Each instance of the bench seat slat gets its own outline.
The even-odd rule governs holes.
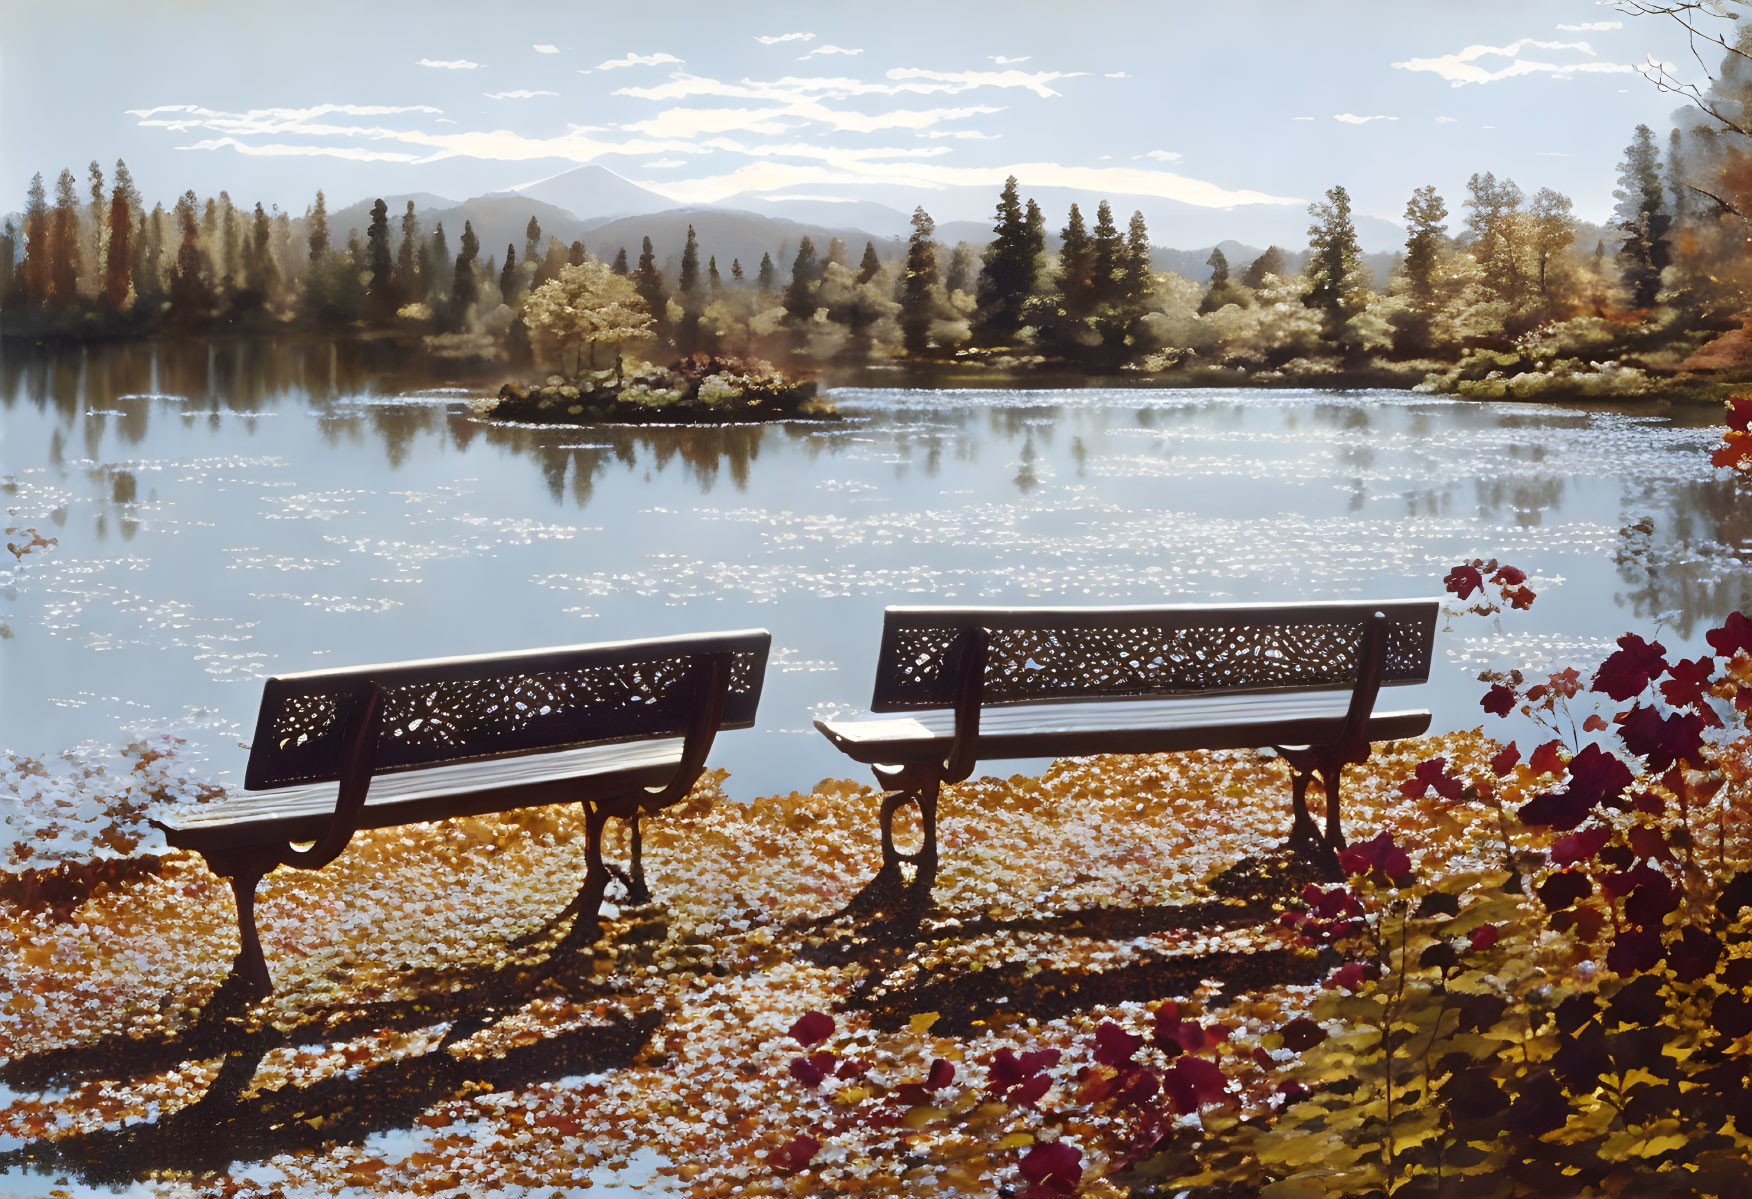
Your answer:
[[[1270,744],[1318,744],[1338,735],[1350,703],[1349,693],[1326,690],[1310,692],[1236,693],[1148,700],[994,706],[981,709],[978,758],[1072,756],[1099,753],[1167,752],[1188,749],[1242,748]],[[954,712],[938,710],[900,718],[816,721],[816,727],[854,760],[865,763],[899,763],[936,760],[954,736]],[[1375,712],[1367,727],[1372,742],[1417,736],[1428,729],[1432,716],[1426,711]]]
[[[569,800],[600,793],[607,777],[623,775],[626,787],[666,783],[682,759],[683,738],[665,738],[640,742],[592,746],[573,750],[472,762],[378,775],[371,782],[358,827],[377,828]],[[163,821],[169,843],[180,848],[212,848],[308,839],[319,835],[333,817],[340,784],[331,782],[249,793],[175,812]]]

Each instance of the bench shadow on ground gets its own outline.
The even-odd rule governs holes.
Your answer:
[[[598,984],[598,928],[570,905],[535,931],[507,944],[499,961],[463,967],[410,967],[396,977],[404,998],[310,1006],[268,1014],[252,1006],[235,975],[218,987],[192,1024],[162,1037],[115,1036],[0,1063],[0,1085],[28,1091],[93,1081],[140,1082],[188,1063],[224,1059],[201,1099],[155,1119],[28,1143],[0,1155],[0,1170],[22,1168],[76,1175],[89,1184],[118,1185],[159,1169],[196,1175],[410,1127],[421,1112],[476,1089],[505,1090],[572,1075],[631,1067],[662,1023],[660,1010],[562,1031],[485,1058],[449,1050],[543,997],[616,1002],[616,993]],[[1182,904],[1076,909],[1005,919],[942,910],[929,900],[934,873],[878,875],[848,906],[827,916],[794,924],[801,958],[855,975],[843,1008],[867,1011],[877,1028],[898,1028],[921,1011],[940,1014],[934,1032],[970,1036],[999,1014],[1046,1019],[1098,1005],[1190,995],[1209,979],[1221,982],[1221,997],[1284,983],[1311,983],[1331,967],[1320,955],[1278,948],[1247,952],[1145,955],[1106,970],[1039,969],[1025,960],[979,969],[945,965],[908,971],[920,946],[1012,932],[1119,941],[1169,931],[1207,932],[1265,925],[1306,882],[1330,878],[1330,866],[1282,849],[1239,862],[1211,881],[1202,897]],[[418,1055],[372,1062],[307,1083],[251,1093],[250,1085],[266,1056],[276,1049],[335,1044],[374,1033],[416,1030],[449,1024],[438,1047]],[[669,934],[659,909],[636,916],[615,940],[616,951],[637,961]]]
[[[1265,926],[1308,882],[1326,883],[1338,876],[1331,854],[1312,853],[1286,844],[1231,865],[1208,883],[1203,896],[1186,902],[1130,907],[1095,907],[1008,918],[942,909],[930,898],[936,871],[922,866],[909,878],[887,865],[839,911],[798,925],[806,940],[798,955],[818,965],[857,968],[862,973],[842,1007],[868,1012],[875,1028],[898,1029],[919,1013],[937,1012],[934,1033],[973,1036],[999,1015],[1046,1020],[1094,1006],[1192,995],[1209,981],[1219,984],[1210,1001],[1216,1006],[1242,993],[1283,984],[1306,985],[1324,976],[1333,966],[1327,955],[1279,947],[1218,952],[1145,954],[1123,965],[1100,970],[1041,968],[1028,959],[972,969],[959,965],[909,969],[919,946],[1013,934],[1041,934],[1117,942],[1168,932],[1206,933]]]
[[[373,1133],[410,1128],[421,1111],[476,1090],[506,1090],[552,1079],[624,1068],[634,1061],[662,1022],[660,1010],[609,1018],[601,1023],[560,1031],[489,1057],[450,1051],[460,1042],[495,1025],[537,999],[567,995],[579,1000],[613,1000],[613,993],[596,984],[595,927],[568,908],[539,930],[508,947],[525,953],[491,964],[458,968],[410,968],[397,982],[411,998],[302,1008],[290,1013],[265,1013],[253,1007],[235,973],[223,982],[190,1025],[163,1038],[136,1038],[125,1034],[15,1059],[0,1066],[0,1085],[33,1090],[92,1081],[141,1081],[187,1063],[224,1059],[202,1098],[152,1120],[28,1143],[0,1155],[0,1170],[20,1167],[77,1175],[87,1184],[117,1185],[156,1169],[199,1174],[334,1143],[357,1143]],[[422,1054],[367,1063],[311,1082],[249,1094],[250,1085],[265,1057],[275,1049],[334,1044],[371,1033],[418,1030],[448,1023],[438,1047]],[[667,931],[660,920],[635,924],[617,943],[661,942]]]

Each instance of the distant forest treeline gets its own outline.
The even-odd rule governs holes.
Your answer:
[[[21,214],[0,232],[0,305],[10,337],[116,337],[174,332],[391,331],[457,354],[530,365],[569,339],[662,354],[734,353],[804,364],[918,360],[1163,372],[1272,381],[1384,372],[1410,383],[1480,395],[1635,394],[1680,372],[1739,367],[1745,333],[1702,344],[1741,325],[1747,299],[1748,134],[1701,106],[1671,131],[1664,156],[1652,129],[1638,125],[1618,166],[1617,206],[1605,236],[1580,240],[1570,198],[1545,187],[1528,196],[1512,179],[1473,174],[1455,213],[1431,185],[1414,190],[1405,208],[1406,242],[1383,281],[1365,263],[1343,186],[1310,206],[1309,248],[1294,258],[1276,245],[1244,263],[1210,252],[1208,283],[1157,270],[1141,213],[1122,228],[1105,200],[1090,217],[1072,205],[1051,249],[1046,215],[1009,180],[999,195],[990,243],[941,246],[922,207],[901,255],[801,237],[789,261],[723,262],[689,230],[676,267],[666,270],[648,236],[635,259],[620,248],[603,272],[584,243],[547,238],[532,215],[522,240],[484,258],[473,226],[424,228],[411,200],[400,214],[377,200],[362,231],[332,232],[322,192],[301,217],[186,191],[171,207],[145,205],[120,161],[110,177],[93,161],[84,184],[64,169],[50,193],[38,175]],[[1752,99],[1752,72],[1732,54],[1706,97],[1717,112]],[[538,327],[560,309],[599,313],[560,330]]]

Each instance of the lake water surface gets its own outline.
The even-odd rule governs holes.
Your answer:
[[[1457,617],[1439,635],[1432,684],[1392,698],[1433,707],[1438,730],[1479,724],[1482,666],[1595,664],[1624,629],[1656,627],[1669,647],[1692,647],[1731,610],[1752,607],[1752,516],[1707,463],[1716,412],[1486,405],[1402,393],[1143,389],[1012,390],[834,389],[841,422],[728,428],[502,427],[470,415],[467,390],[422,388],[372,366],[361,349],[214,345],[7,354],[0,376],[0,497],[8,526],[36,528],[59,545],[0,567],[0,747],[39,756],[162,730],[186,736],[238,780],[264,676],[319,667],[752,626],[773,630],[774,650],[757,732],[726,734],[712,754],[738,797],[784,791],[856,772],[809,728],[813,715],[857,711],[869,698],[882,606],[892,603],[1134,603],[1434,596],[1454,562],[1493,555],[1529,570],[1540,598],[1530,613]]]

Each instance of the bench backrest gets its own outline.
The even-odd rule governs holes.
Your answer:
[[[1441,600],[1415,600],[1138,607],[891,607],[886,610],[872,712],[953,706],[970,629],[984,628],[989,640],[981,699],[984,704],[1132,698],[1215,692],[1351,688],[1356,684],[1363,626],[1373,612],[1384,612],[1389,622],[1383,686],[1426,682]]]
[[[260,790],[338,780],[345,758],[344,735],[369,684],[383,689],[383,714],[373,769],[388,772],[606,743],[682,736],[698,701],[699,668],[710,655],[730,655],[732,678],[720,728],[747,728],[754,723],[771,637],[764,630],[739,631],[382,664],[278,676],[266,681],[245,780],[245,789]]]

